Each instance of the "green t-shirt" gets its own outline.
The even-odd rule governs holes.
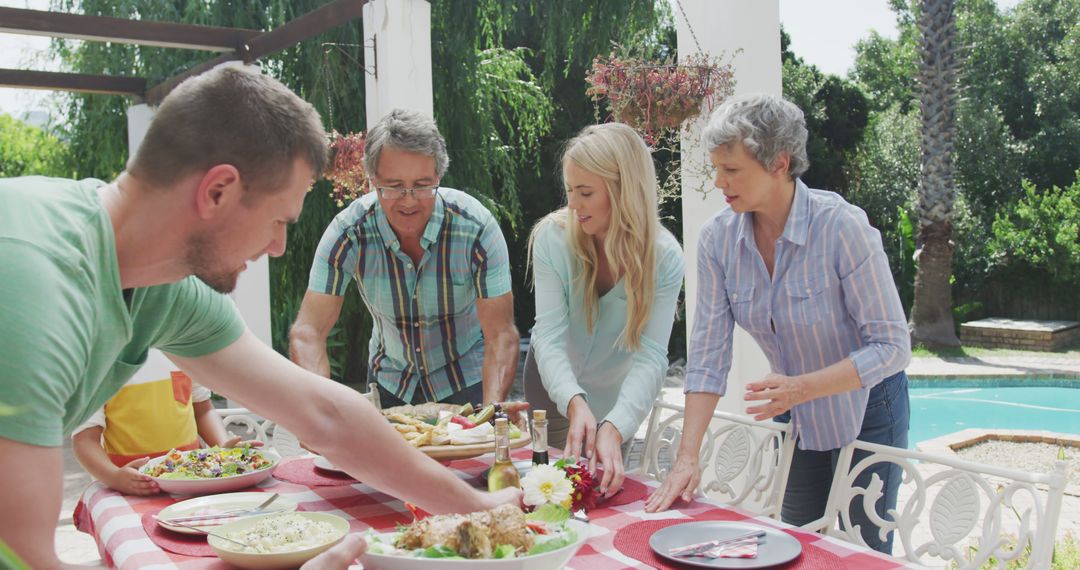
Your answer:
[[[175,283],[130,290],[127,299],[121,289],[113,227],[96,191],[103,183],[97,180],[76,181],[38,177],[0,179],[0,402],[14,408],[14,415],[0,417],[0,436],[32,445],[59,446],[67,435],[117,392],[145,361],[149,347],[186,358],[210,354],[227,346],[240,337],[245,327],[230,299],[191,277]]]

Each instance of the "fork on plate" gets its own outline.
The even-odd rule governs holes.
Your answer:
[[[261,514],[268,511],[266,509],[280,497],[280,493],[274,493],[265,501],[259,505],[253,508],[246,508],[234,509],[211,514],[184,516],[165,519],[159,519],[167,525],[186,526],[181,523],[187,523],[243,516],[251,516]]]

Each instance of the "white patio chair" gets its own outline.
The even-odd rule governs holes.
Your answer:
[[[276,424],[270,420],[260,418],[245,408],[227,408],[217,410],[227,428],[231,424],[237,424],[246,427],[245,434],[255,434],[255,438],[271,446],[282,457],[294,457],[308,454],[309,452],[301,446],[297,437],[283,426]],[[382,409],[377,386],[367,392],[361,393],[378,409]]]
[[[882,529],[882,540],[888,531],[895,531],[893,554],[924,565],[949,565],[960,570],[979,568],[993,556],[999,569],[1019,557],[1027,547],[1031,549],[1027,568],[1042,569],[1050,567],[1063,495],[1067,480],[1067,462],[1057,461],[1052,473],[1032,473],[962,460],[957,458],[856,441],[842,449],[824,517],[803,527],[866,546],[860,531],[851,524],[851,509],[864,509],[871,521]],[[899,497],[904,498],[890,513],[894,521],[885,521],[875,513],[873,506],[882,493],[883,482],[875,473],[866,489],[854,485],[856,478],[868,468],[887,461],[902,468],[903,476]],[[839,468],[851,464],[858,450],[861,458],[850,471]]]
[[[789,424],[756,421],[751,418],[720,411],[716,411],[703,439],[700,462],[702,469],[701,490],[707,497],[775,518],[779,517],[794,447]],[[681,437],[685,406],[657,400],[650,415],[641,467],[638,471],[662,481],[666,478],[674,461]]]

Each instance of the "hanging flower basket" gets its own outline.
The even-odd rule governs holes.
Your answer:
[[[368,177],[366,173],[364,161],[365,132],[341,134],[335,131],[331,134],[330,143],[330,159],[324,177],[332,183],[333,187],[332,196],[339,207],[343,207],[368,191]]]
[[[703,54],[693,54],[681,64],[652,61],[640,58],[618,56],[613,53],[607,57],[597,56],[586,79],[589,86],[586,93],[596,102],[605,101],[614,119],[627,124],[645,133],[647,139],[653,139],[667,131],[679,129],[684,122],[698,116],[731,94],[734,86],[732,66]]]

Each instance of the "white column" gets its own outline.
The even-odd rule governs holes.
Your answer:
[[[394,108],[406,108],[433,116],[433,93],[431,60],[430,5],[426,0],[374,0],[364,5],[363,16],[366,74],[366,101],[367,125],[371,126]]]
[[[711,55],[731,58],[735,73],[735,94],[752,93],[768,93],[780,95],[782,90],[781,78],[779,0],[679,0],[671,4],[677,23],[678,52],[682,58],[699,51],[694,36],[700,44],[700,50]],[[720,193],[712,185],[712,171],[700,134],[708,118],[703,116],[692,123],[682,140],[682,173],[683,237],[686,256],[686,306],[688,338],[692,330],[697,291],[697,239],[704,221],[726,206]],[[770,371],[767,359],[747,332],[736,326],[732,367],[728,379],[727,393],[720,401],[717,409],[744,414],[746,406],[742,394],[746,383],[761,378]],[[683,18],[680,2],[688,18]],[[709,190],[704,196],[701,189]]]
[[[153,117],[154,111],[149,105],[143,104],[137,104],[128,107],[127,112],[127,129],[129,149],[129,156],[134,154],[145,136]]]

